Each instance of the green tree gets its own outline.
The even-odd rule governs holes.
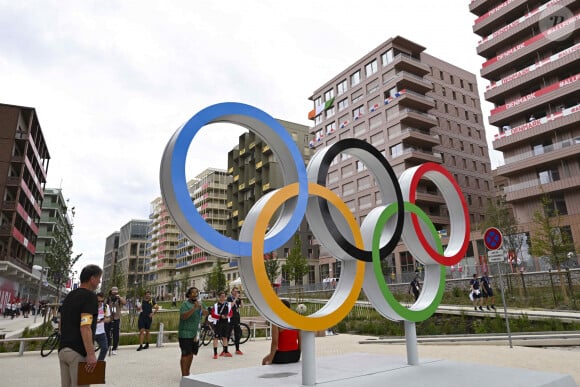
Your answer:
[[[207,274],[206,279],[205,287],[205,291],[210,292],[214,294],[222,290],[225,290],[226,286],[226,278],[219,258],[217,262],[213,267],[211,272]]]
[[[533,217],[535,227],[531,239],[531,253],[538,257],[546,257],[551,265],[556,268],[560,275],[560,281],[563,295],[565,302],[569,301],[565,285],[564,274],[561,270],[561,266],[568,258],[567,253],[575,250],[571,237],[561,226],[561,217],[551,198],[546,194],[541,197],[541,205],[539,209],[534,212]]]
[[[55,285],[57,289],[57,302],[60,303],[61,289],[64,283],[71,277],[72,269],[83,253],[73,256],[72,248],[73,246],[72,237],[72,225],[57,225],[53,233],[53,237],[47,250],[45,260],[47,265],[50,269],[48,277]]]
[[[302,254],[302,245],[301,240],[298,234],[295,234],[294,239],[294,244],[289,253],[285,267],[288,280],[294,280],[296,284],[302,284],[303,278],[308,272],[308,265],[307,260]]]
[[[108,294],[111,288],[115,286],[118,288],[121,293],[126,294],[127,287],[126,282],[127,277],[123,268],[120,264],[115,264],[113,267],[113,272],[108,284],[106,285],[110,288],[106,289],[102,289],[103,293]]]
[[[264,254],[264,262],[266,273],[271,285],[273,286],[280,273],[281,265],[274,252]]]
[[[503,238],[503,248],[509,252],[513,252],[516,257],[520,255],[525,239],[520,229],[519,223],[513,214],[512,210],[505,200],[505,196],[501,196],[496,201],[492,200],[488,203],[486,210],[485,220],[478,225],[478,230],[483,233],[487,228],[494,227],[501,231]],[[524,264],[523,259],[521,264]]]

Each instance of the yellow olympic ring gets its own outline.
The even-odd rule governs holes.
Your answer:
[[[252,250],[252,263],[255,281],[264,300],[274,315],[270,315],[269,310],[260,311],[268,319],[279,325],[291,328],[312,331],[323,330],[335,325],[345,318],[354,306],[360,293],[364,279],[365,262],[354,258],[346,259],[343,271],[355,269],[354,281],[349,293],[336,291],[331,299],[323,308],[309,316],[303,316],[287,308],[280,300],[270,285],[264,264],[264,236],[268,227],[268,222],[279,207],[289,199],[298,196],[299,183],[293,183],[275,191],[263,208],[258,217],[253,229]],[[363,240],[358,224],[347,206],[334,192],[323,186],[313,183],[308,183],[308,194],[318,196],[325,199],[340,211],[351,229],[356,247],[363,249]],[[334,301],[335,296],[339,298],[336,302],[341,303],[335,309],[329,304],[338,305]],[[257,306],[261,303],[253,303]]]

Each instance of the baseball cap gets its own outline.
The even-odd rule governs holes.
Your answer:
[[[114,286],[111,288],[112,293],[113,292],[118,292],[118,287]]]

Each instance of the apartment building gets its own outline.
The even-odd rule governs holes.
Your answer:
[[[227,189],[227,207],[230,212],[227,222],[226,235],[237,240],[244,220],[250,209],[258,199],[269,192],[282,187],[283,183],[281,170],[279,163],[268,144],[253,132],[240,134],[238,145],[228,153],[228,172],[233,178]],[[297,231],[302,245],[302,255],[308,260],[309,272],[302,281],[302,283],[313,284],[322,280],[319,270],[318,259],[318,246],[314,244],[314,238],[304,220]],[[306,164],[310,159],[312,152],[309,145],[309,127],[303,125],[278,119],[277,121],[288,131],[298,147]],[[274,252],[282,265],[292,249],[294,241],[290,240]],[[281,275],[281,285],[290,285],[285,273]],[[236,265],[237,261],[231,260],[230,265]]]
[[[39,223],[50,156],[35,108],[4,104],[0,104],[0,290],[0,305],[22,294],[32,287],[37,287],[39,280],[32,272],[39,230]]]
[[[580,1],[568,0],[563,1],[551,0],[523,1],[475,0],[470,3],[469,9],[476,17],[472,31],[481,37],[476,52],[485,59],[481,69],[481,76],[489,81],[484,94],[485,99],[494,105],[487,120],[496,132],[492,147],[503,153],[504,163],[497,168],[497,175],[504,180],[502,194],[513,208],[516,219],[526,233],[534,232],[533,213],[540,208],[540,198],[547,193],[562,217],[561,231],[569,234],[576,244],[580,241],[580,115]],[[534,269],[548,269],[547,261],[523,257],[526,265]]]
[[[72,220],[69,216],[69,211],[67,201],[64,197],[60,188],[46,188],[44,191],[44,198],[41,207],[41,215],[39,223],[39,230],[36,247],[36,252],[34,260],[34,264],[41,266],[46,266],[46,255],[52,244],[56,242],[55,234],[59,233],[66,239],[66,243],[72,244]],[[70,210],[74,211],[74,208]],[[74,213],[70,213],[74,216]]]
[[[384,155],[398,176],[408,168],[427,162],[442,163],[451,173],[460,186],[467,201],[472,229],[471,242],[466,257],[459,265],[477,271],[483,262],[484,247],[476,225],[484,218],[486,206],[492,195],[491,169],[475,75],[424,52],[426,48],[399,35],[386,41],[377,47],[316,89],[310,97],[315,108],[308,115],[312,121],[310,146],[315,150],[345,138],[363,139],[374,146]],[[328,172],[327,185],[343,199],[360,223],[372,208],[383,204],[374,179],[362,162],[355,157],[343,153],[334,160]],[[445,202],[436,186],[430,181],[424,180],[420,182],[417,203],[428,215],[446,244],[449,230],[448,213]],[[401,243],[387,261],[397,280],[404,280],[420,266]],[[340,276],[340,264],[322,247],[320,252],[321,270],[333,277]],[[456,271],[467,275],[470,269]]]
[[[103,264],[103,273],[101,283],[101,289],[103,289],[105,293],[108,292],[113,285],[113,281],[118,273],[119,273],[118,268],[116,265],[117,263],[119,243],[119,231],[115,231],[110,235],[106,238],[105,247],[104,259]]]
[[[229,260],[221,259],[203,250],[191,242],[178,228],[171,217],[161,197],[157,197],[151,204],[150,223],[148,235],[149,247],[148,252],[149,260],[147,270],[147,281],[154,295],[161,299],[168,299],[176,295],[178,299],[182,299],[188,287],[195,286],[204,290],[206,277],[216,263],[220,262],[227,266]],[[226,205],[227,187],[232,178],[224,170],[213,168],[208,168],[187,182],[189,192],[193,202],[202,217],[216,230],[224,235],[226,228],[226,221],[229,215]],[[230,280],[238,274],[230,272],[227,279]]]
[[[133,219],[107,237],[106,241],[103,265],[103,275],[101,287],[105,293],[109,291],[112,286],[118,286],[121,292],[130,297],[135,297],[139,290],[147,286],[146,269],[148,259],[147,252],[147,232],[149,224],[149,220],[137,219]]]

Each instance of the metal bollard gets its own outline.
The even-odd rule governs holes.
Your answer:
[[[157,336],[157,338],[156,347],[160,347],[163,346],[164,325],[165,324],[161,323],[160,322],[159,327],[159,332]]]
[[[26,344],[24,340],[23,340],[21,341],[20,342],[19,351],[19,355],[17,356],[23,356],[23,354],[25,350],[25,346]]]

